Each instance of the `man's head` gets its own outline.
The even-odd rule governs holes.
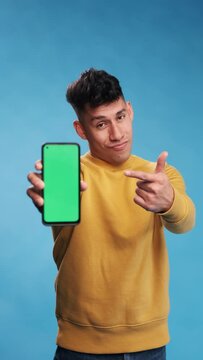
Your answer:
[[[84,111],[87,105],[92,108],[95,108],[101,105],[111,103],[117,100],[121,97],[124,98],[118,79],[115,77],[102,70],[98,70],[91,68],[81,74],[80,78],[71,84],[69,86],[66,95],[67,100],[72,106],[80,119],[80,114]]]
[[[132,127],[133,111],[130,103],[125,101],[118,79],[102,70],[91,69],[81,74],[80,78],[69,86],[66,95],[67,100],[73,107],[78,117],[74,122],[74,126],[77,132],[80,137],[87,140],[89,144],[91,154],[95,157],[115,165],[119,165],[128,159],[131,151],[132,141]]]

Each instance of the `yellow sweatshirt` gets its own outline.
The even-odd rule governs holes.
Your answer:
[[[164,226],[169,230],[175,233],[182,233],[193,228],[195,212],[193,203],[186,194],[183,179],[176,169],[166,164],[165,171],[174,189],[175,195],[172,207],[164,214],[156,214],[145,210],[134,203],[133,198],[135,194],[136,180],[125,176],[123,171],[127,169],[154,172],[155,164],[133,155],[124,163],[116,167],[99,159],[93,157],[88,153],[81,158],[81,165],[82,177],[88,183],[88,188],[81,196],[81,222],[75,226],[53,227],[53,233],[55,242],[53,255],[58,268],[58,275],[56,281],[56,313],[59,328],[57,343],[61,347],[80,352],[95,353],[121,353],[134,352],[164,346],[169,340],[167,320],[169,311],[169,302],[168,291],[169,271],[167,250],[164,235]]]

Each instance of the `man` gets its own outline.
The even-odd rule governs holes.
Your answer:
[[[169,340],[167,320],[169,311],[168,288],[168,279],[169,275],[167,251],[164,236],[164,227],[175,233],[182,233],[190,230],[194,224],[195,210],[191,199],[186,195],[183,179],[176,169],[166,164],[167,152],[161,152],[156,164],[131,154],[133,110],[131,104],[125,100],[118,80],[104,71],[90,69],[82,74],[79,80],[70,85],[67,91],[67,100],[73,106],[78,118],[74,123],[75,130],[81,138],[88,141],[90,152],[81,157],[81,223],[75,226],[53,227],[54,245],[54,258],[58,268],[58,274],[56,282],[56,314],[59,328],[57,340],[58,347],[55,356],[55,360],[70,359],[140,359],[153,359],[162,360],[166,358],[165,346]],[[40,174],[32,172],[27,177],[33,186],[26,191],[39,209],[43,206],[43,199],[40,193],[44,185]],[[36,170],[42,170],[41,162],[36,162]]]

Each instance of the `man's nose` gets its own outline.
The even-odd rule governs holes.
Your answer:
[[[111,141],[118,141],[123,137],[123,133],[121,128],[120,128],[118,124],[111,124],[109,132],[109,137]]]

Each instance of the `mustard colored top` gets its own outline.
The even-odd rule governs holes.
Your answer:
[[[141,351],[162,346],[169,342],[168,325],[167,321],[169,310],[168,284],[169,280],[169,270],[167,250],[164,235],[164,226],[170,231],[176,233],[182,233],[191,229],[194,225],[195,211],[194,206],[190,198],[186,195],[184,182],[180,174],[174,167],[167,165],[165,171],[174,189],[175,196],[172,206],[166,213],[158,214],[145,210],[133,201],[136,185],[136,180],[125,176],[123,171],[128,169],[154,172],[156,164],[132,155],[122,165],[114,166],[87,153],[81,157],[81,164],[82,178],[88,183],[88,189],[81,194],[81,222],[75,226],[52,227],[55,242],[53,254],[58,268],[58,275],[56,281],[56,313],[59,329],[57,339],[57,345],[75,351],[90,353],[123,353]]]

